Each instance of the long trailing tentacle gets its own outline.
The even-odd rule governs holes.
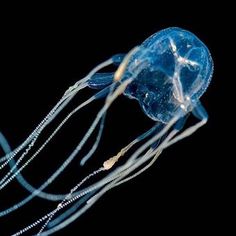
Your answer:
[[[10,153],[9,153],[3,157],[0,158],[0,162],[5,162],[0,166],[0,170],[5,166],[7,165],[9,161],[13,158],[22,150],[28,145],[33,142],[32,141],[32,140],[37,139],[39,135],[48,124],[58,115],[60,111],[64,109],[65,107],[71,100],[76,94],[77,92],[81,90],[87,86],[87,82],[96,72],[109,65],[113,63],[113,59],[111,58],[96,66],[86,77],[85,77],[77,82],[67,90],[63,96],[58,102],[51,110],[48,114],[40,123],[34,130],[26,139],[24,142]]]
[[[118,168],[105,178],[89,188],[86,189],[76,196],[70,199],[59,207],[57,211],[61,210],[61,209],[74,201],[79,198],[91,192],[104,186],[100,191],[88,200],[87,204],[80,209],[76,213],[54,227],[53,227],[39,235],[48,235],[64,227],[78,217],[99,199],[106,192],[110,189],[136,176],[142,172],[150,166],[159,155],[161,151],[165,148],[166,144],[174,137],[178,130],[173,130],[164,140],[158,147],[153,150],[149,149],[157,140],[170,130],[170,129],[176,122],[178,118],[175,118],[164,128],[157,134],[138,149],[123,166]],[[37,225],[47,219],[48,219],[46,225],[50,221],[51,217],[55,214],[55,210],[46,216],[41,218],[37,221],[31,225],[14,235],[19,235]],[[148,165],[140,170],[131,176],[127,176],[131,173],[146,162],[154,156],[154,159]],[[143,156],[142,154],[147,148],[148,150]]]
[[[72,153],[66,160],[52,176],[51,176],[37,189],[30,195],[18,203],[0,212],[0,216],[3,216],[15,210],[24,205],[31,200],[40,193],[44,189],[56,179],[69,164],[74,158],[82,147],[85,142],[89,137],[92,131],[95,129],[96,125],[92,125],[92,127],[90,127],[90,134],[87,132],[84,138],[77,147],[77,150],[72,152]],[[17,171],[15,172],[13,176],[6,181],[4,183],[3,187],[11,181],[26,165],[32,161],[34,157],[38,154],[51,139],[55,134],[58,130],[66,121],[71,115],[83,106],[88,103],[95,98],[95,94],[93,97],[89,99],[83,104],[82,104],[69,114],[64,120],[57,128],[48,138],[45,142],[30,159],[28,159],[26,163]]]
[[[134,164],[129,168],[123,171],[119,172],[118,173],[116,178],[109,184],[97,194],[90,199],[86,204],[90,206],[98,200],[104,193],[112,188],[124,183],[125,182],[137,176],[150,167],[157,159],[161,153],[165,146],[175,135],[179,130],[178,129],[174,129],[164,140],[160,145],[155,148],[151,148],[147,151],[145,155],[142,156],[137,159],[135,159],[135,164]],[[69,218],[53,228],[47,231],[43,234],[41,235],[48,235],[64,227],[75,220],[76,219],[84,212],[85,208],[89,208],[85,205],[84,208],[80,210]],[[131,173],[144,163],[148,161],[147,160],[151,158],[153,156],[154,156],[150,163],[149,163],[141,169],[132,175],[128,176]]]
[[[125,177],[132,170],[128,168],[134,165],[134,163],[132,163],[118,168],[102,180],[80,192],[80,193],[75,196],[71,195],[73,197],[66,202],[61,205],[60,206],[60,210],[64,207],[81,197],[97,189],[99,189],[103,186],[108,185],[100,191],[96,195],[92,197],[90,201],[76,213],[75,213],[77,217],[76,218],[92,205],[92,201],[94,203],[95,198],[92,198],[96,196],[96,200],[110,188],[113,187],[114,183],[117,182]],[[164,129],[156,135],[154,137],[156,138],[152,139],[152,142],[148,141],[131,156],[131,157],[135,155],[134,160],[146,149],[151,145],[156,142],[159,138],[165,134],[174,122],[173,120],[173,122],[169,127],[168,129]],[[30,230],[33,226],[34,227],[50,217],[53,213],[54,215],[56,213],[52,211],[52,212],[41,218],[34,223],[30,225],[16,234],[14,235],[19,235],[26,231]],[[68,222],[68,219],[53,228],[53,230],[57,229],[61,227],[61,224],[66,225],[66,222]],[[47,234],[43,232],[41,235],[48,235],[48,230],[47,232],[46,230]],[[76,217],[74,215],[69,218],[69,219],[74,218]],[[135,167],[134,169],[138,167],[133,166]],[[108,184],[110,181],[110,185]],[[141,163],[138,164],[141,165]],[[123,174],[126,173],[126,175]]]
[[[94,195],[96,191],[91,191],[91,192],[82,197],[74,204],[67,210],[58,216],[53,220],[51,220],[48,224],[47,228],[52,228],[59,224],[63,221],[70,217],[73,214],[79,210],[85,204],[88,199]]]
[[[15,165],[3,178],[0,182],[0,189],[2,189],[5,185],[3,184],[8,183],[6,180],[18,165],[24,158],[30,150],[34,145],[36,141],[40,134],[43,130],[69,102],[75,95],[77,92],[86,87],[87,87],[87,82],[96,72],[104,67],[109,65],[114,62],[112,58],[100,64],[96,67],[83,79],[79,81],[73,86],[71,87],[67,90],[62,98],[43,120],[36,128],[26,140],[17,148],[13,151],[7,154],[5,157],[1,158],[3,160],[7,160],[0,166],[0,170],[1,169],[7,165],[15,156],[21,150],[26,146],[28,145],[28,146],[18,160]],[[45,142],[47,143],[49,139]]]
[[[119,152],[119,155],[124,155],[132,146],[151,135],[153,132],[157,131],[157,128],[159,128],[160,124],[159,124],[155,126],[134,140],[128,145]],[[55,214],[52,214],[47,221],[42,227],[38,234],[43,232],[43,230],[48,224],[51,220],[54,215]],[[81,183],[79,183],[76,187],[71,190],[70,195],[78,189],[81,185]],[[92,177],[93,175],[99,173],[97,172],[93,173],[87,176],[86,179]],[[60,205],[63,204],[68,197],[65,197],[63,201],[60,204]],[[58,207],[55,209],[55,213],[60,210],[60,207]],[[103,168],[99,169],[99,172],[103,170],[104,170],[104,166]],[[71,214],[71,210],[70,211],[69,209],[68,214]],[[67,215],[66,213],[65,215]]]
[[[33,194],[33,193],[37,192],[37,196],[47,200],[53,201],[57,201],[62,200],[65,198],[66,194],[54,194],[41,191],[38,191],[37,190],[37,188],[33,187],[23,176],[21,173],[21,172],[17,173],[16,173],[16,177],[19,183],[27,190],[31,193]],[[84,158],[91,156],[96,149],[100,140],[104,125],[105,117],[104,115],[100,124],[99,131],[97,135],[96,140],[93,146],[90,151],[86,154]],[[0,132],[0,147],[1,145],[3,149],[6,154],[10,152],[11,151],[10,146],[7,141],[5,137]],[[15,162],[13,158],[9,163],[10,167],[13,168],[15,164]],[[19,169],[15,168],[14,172],[15,172],[19,171],[17,170]]]
[[[15,170],[23,158],[20,158],[7,174],[4,177],[0,182],[0,190],[2,189],[8,184],[34,159],[43,149],[56,134],[69,119],[77,112],[82,108],[84,107],[96,99],[96,95],[94,95],[86,101],[74,109],[73,111],[69,113],[53,132],[47,139],[33,155],[16,171]],[[12,172],[16,172],[9,178],[8,178]]]
[[[90,136],[105,113],[112,103],[118,96],[122,94],[126,87],[132,80],[134,78],[130,78],[125,81],[118,86],[112,93],[108,95],[105,103],[103,107],[98,113],[92,124],[80,142],[71,154],[57,170],[33,193],[20,202],[0,212],[0,217],[10,213],[11,212],[17,209],[25,204],[35,197],[38,193],[44,189],[56,179],[71,162],[75,157],[84,145]],[[27,161],[25,164],[27,165]],[[28,162],[30,161],[29,159]]]
[[[5,160],[5,163],[1,164],[0,169],[0,170],[5,166],[7,165],[9,161],[13,158],[22,150],[28,146],[32,145],[32,142],[35,142],[39,135],[50,122],[63,110],[76,94],[78,92],[85,88],[87,85],[86,81],[88,80],[87,75],[84,79],[80,80],[75,89],[69,93],[68,94],[64,94],[63,96],[51,110],[39,124],[26,139],[23,143],[6,155],[1,158],[0,157],[0,162],[4,162]]]
[[[70,193],[66,196],[52,213],[45,223],[43,225],[37,234],[38,235],[40,235],[43,231],[45,227],[46,227],[53,217],[58,211],[60,211],[61,206],[69,199],[71,198],[71,194],[75,192],[82,184],[92,177],[96,175],[102,171],[104,171],[104,168],[99,168],[99,169],[95,171],[88,175],[73,188],[71,189]]]

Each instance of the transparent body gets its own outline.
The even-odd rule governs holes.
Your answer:
[[[158,32],[147,39],[141,45],[136,47],[127,54],[116,55],[94,68],[88,75],[71,86],[47,115],[21,145],[12,150],[4,136],[0,132],[0,144],[6,155],[0,158],[0,170],[9,169],[0,181],[0,191],[7,187],[12,181],[17,180],[29,193],[27,197],[4,209],[0,209],[0,217],[3,217],[17,210],[30,202],[33,198],[38,197],[51,201],[58,201],[57,207],[44,215],[36,218],[34,222],[12,235],[20,235],[32,230],[36,235],[50,235],[65,227],[78,218],[109,190],[137,176],[150,167],[156,160],[164,149],[193,133],[207,121],[207,114],[199,100],[209,84],[213,73],[213,62],[207,47],[192,33],[179,28],[169,28]],[[109,157],[95,170],[86,176],[66,194],[54,194],[44,191],[71,164],[74,159],[80,157],[80,163],[81,167],[92,157],[99,145],[105,122],[106,114],[112,104],[121,94],[138,101],[143,111],[154,123],[153,127],[137,137],[118,152],[115,156]],[[37,188],[28,183],[21,173],[38,155],[50,142],[57,133],[73,115],[97,99],[105,99],[104,105],[97,114],[92,123],[76,147],[57,170]],[[87,87],[98,90],[93,96],[80,104],[66,116],[38,149],[29,155],[30,151],[43,131],[80,91]],[[80,152],[97,126],[99,130],[92,146],[84,156],[80,156]],[[191,113],[200,121],[184,130],[186,118]],[[113,73],[98,73],[99,70],[111,64],[115,64],[119,68]],[[136,150],[131,154],[127,152],[134,146]],[[118,164],[121,157],[126,161],[122,164]],[[104,174],[98,179],[102,171]],[[85,184],[89,178],[89,185]],[[93,181],[95,174],[97,178]]]
[[[205,91],[211,80],[213,69],[213,63],[207,48],[196,36],[189,32],[178,28],[168,28],[153,35],[142,43],[139,50],[134,54],[127,68],[127,73],[126,77],[130,77],[130,74],[137,73],[133,82],[128,85],[124,94],[132,98],[137,99],[146,115],[156,121],[168,122],[182,110],[180,104],[188,106],[185,98],[191,99],[191,105],[199,99]]]

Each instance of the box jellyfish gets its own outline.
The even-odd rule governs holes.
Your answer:
[[[157,159],[164,149],[192,134],[207,122],[207,113],[199,100],[209,85],[213,72],[213,62],[209,51],[205,44],[192,33],[180,28],[173,27],[162,30],[154,34],[126,54],[119,54],[98,65],[86,76],[67,89],[59,101],[26,139],[19,146],[12,150],[4,136],[0,133],[0,144],[6,155],[0,158],[0,170],[7,169],[6,173],[0,180],[0,190],[4,190],[15,178],[29,193],[27,197],[4,209],[0,209],[0,217],[7,215],[29,203],[33,198],[38,197],[51,201],[58,202],[56,207],[46,214],[41,216],[24,228],[15,233],[14,236],[21,235],[28,231],[36,230],[35,235],[50,235],[65,227],[78,218],[109,190],[137,176],[150,167]],[[68,166],[76,158],[80,157],[80,165],[84,166],[94,154],[99,145],[105,123],[106,114],[114,101],[121,95],[125,96],[138,102],[142,110],[153,122],[153,127],[140,135],[120,150],[116,155],[109,157],[91,173],[86,176],[66,194],[55,194],[44,191]],[[98,99],[103,99],[104,103],[84,135],[76,147],[64,161],[41,186],[34,188],[21,173],[28,166],[49,143],[56,134],[72,116],[86,106]],[[87,87],[96,92],[91,97],[80,104],[66,116],[38,149],[32,153],[30,151],[44,130],[70,102],[79,92]],[[96,128],[98,131],[90,149],[81,158],[80,151],[94,133]],[[112,64],[118,68],[113,73],[103,73],[98,71]],[[185,122],[190,114],[196,117],[197,122],[191,126],[186,128]]]

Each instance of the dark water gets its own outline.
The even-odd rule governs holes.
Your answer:
[[[80,8],[81,12],[87,12],[87,17],[83,18],[79,12],[68,14],[68,18],[65,14],[50,12],[44,14],[32,12],[9,12],[8,19],[4,21],[2,33],[1,53],[2,61],[1,65],[0,100],[1,108],[0,129],[7,137],[11,146],[15,147],[21,143],[62,95],[67,88],[81,78],[96,65],[114,54],[126,52],[160,29],[172,26],[185,28],[193,32],[210,48],[215,65],[215,70],[212,82],[202,98],[202,102],[209,114],[209,122],[195,134],[166,150],[154,166],[137,178],[109,192],[78,220],[55,235],[89,235],[93,233],[109,235],[113,233],[151,235],[163,235],[162,232],[185,233],[192,235],[196,232],[211,232],[223,226],[223,215],[227,215],[225,199],[229,191],[226,187],[229,179],[224,173],[228,166],[229,161],[228,148],[229,130],[233,126],[230,120],[233,107],[230,103],[234,99],[230,90],[234,88],[234,68],[230,66],[233,43],[231,39],[229,27],[231,14],[221,18],[222,8],[220,12],[203,10],[202,4],[182,13],[173,7],[173,13],[166,8],[162,11],[153,8],[149,5],[130,10],[121,8],[121,11],[113,7],[92,13],[87,9]],[[79,157],[49,191],[54,193],[68,191],[88,173],[102,164],[106,158],[116,153],[127,143],[154,123],[144,115],[136,102],[124,97],[117,100],[108,113],[105,131],[101,146],[92,161],[82,171],[79,166]],[[80,139],[102,103],[98,102],[81,112],[81,116],[75,116],[31,166],[22,173],[36,187],[58,167]],[[5,236],[15,232],[56,206],[40,199],[36,199],[27,206],[12,214],[0,219],[0,235]],[[15,182],[0,193],[0,205],[2,209],[23,198],[28,193]],[[71,108],[90,95],[92,91],[86,91],[69,106]],[[42,138],[47,136],[47,131]]]

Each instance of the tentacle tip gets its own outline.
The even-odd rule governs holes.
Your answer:
[[[86,161],[81,160],[80,162],[80,166],[83,167]]]

